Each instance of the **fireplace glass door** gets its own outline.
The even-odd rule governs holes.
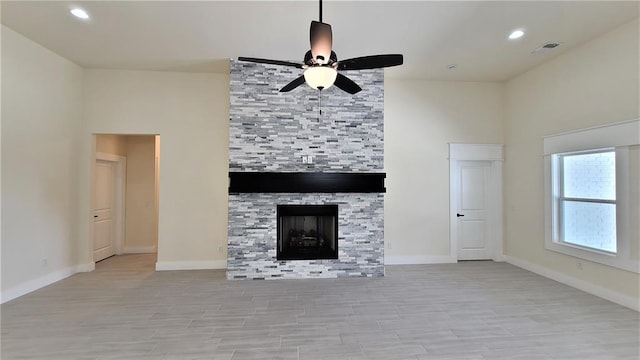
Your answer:
[[[338,259],[338,205],[277,205],[277,220],[278,224],[277,233],[278,241],[277,260],[301,260]]]

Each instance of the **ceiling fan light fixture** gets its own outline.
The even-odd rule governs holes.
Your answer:
[[[337,76],[337,72],[335,68],[328,66],[315,66],[307,68],[304,72],[304,78],[306,83],[312,88],[318,90],[323,90],[328,88],[332,86],[335,81]]]
[[[289,92],[306,82],[314,90],[324,90],[334,85],[339,89],[353,95],[361,91],[361,87],[352,80],[337,71],[358,70],[379,69],[403,64],[403,54],[386,54],[363,56],[344,60],[339,62],[336,54],[332,49],[332,34],[331,25],[322,22],[322,0],[319,0],[320,6],[320,14],[319,21],[312,21],[310,28],[310,50],[306,52],[302,64],[286,61],[245,57],[239,57],[238,61],[243,61],[274,65],[279,65],[303,69],[303,74],[288,83],[278,91],[284,93]]]

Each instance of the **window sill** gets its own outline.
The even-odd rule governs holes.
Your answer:
[[[555,242],[548,238],[545,241],[545,249],[582,259],[632,272],[636,273],[640,273],[640,264],[630,259],[624,257],[619,254],[615,254],[594,249],[593,250],[577,246]]]

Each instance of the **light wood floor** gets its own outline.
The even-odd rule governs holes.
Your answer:
[[[129,255],[111,258],[98,264],[95,272],[79,274],[2,305],[2,359],[101,359],[380,359],[639,359],[639,316],[636,312],[504,263],[470,262],[455,264],[387,267],[387,277],[380,279],[291,280],[261,281],[226,281],[224,271],[154,271],[155,256]]]

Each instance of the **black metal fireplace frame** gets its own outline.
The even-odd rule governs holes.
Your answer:
[[[337,204],[307,205],[290,205],[277,205],[276,211],[277,227],[276,250],[277,256],[277,260],[313,260],[338,259],[338,247],[339,243],[338,232],[338,224],[339,220],[338,213],[339,208]],[[333,216],[336,222],[336,226],[334,228],[335,251],[324,256],[311,258],[298,254],[299,255],[288,256],[280,252],[280,243],[282,238],[281,227],[279,224],[281,216]]]

